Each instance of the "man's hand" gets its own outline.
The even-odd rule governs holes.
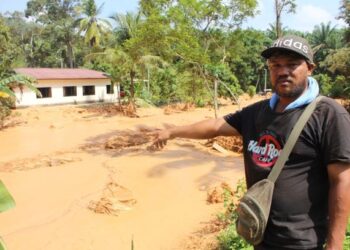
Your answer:
[[[151,147],[154,147],[154,149],[162,149],[167,144],[167,140],[177,138],[200,139],[209,139],[213,138],[217,136],[227,136],[240,135],[235,128],[234,128],[225,121],[224,118],[219,118],[215,119],[210,119],[201,121],[190,125],[182,126],[164,126],[167,127],[163,130],[157,130],[150,133],[152,135],[156,137]]]
[[[163,129],[165,130],[160,130],[149,133],[156,138],[154,140],[151,147],[155,149],[156,149],[160,150],[164,148],[167,143],[167,140],[173,139],[172,135],[171,134],[171,129]]]

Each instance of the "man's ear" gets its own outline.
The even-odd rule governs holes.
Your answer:
[[[308,76],[311,76],[312,74],[312,73],[316,67],[316,64],[307,62],[308,70]]]

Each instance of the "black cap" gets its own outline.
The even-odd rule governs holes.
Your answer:
[[[264,58],[268,59],[270,57],[277,51],[285,50],[286,51],[290,51],[300,55],[305,58],[305,59],[311,63],[313,63],[313,52],[310,45],[309,44],[306,39],[297,36],[291,35],[287,35],[276,40],[272,45],[272,46],[264,50],[261,54]]]

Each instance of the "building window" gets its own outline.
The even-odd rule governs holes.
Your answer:
[[[65,97],[72,96],[77,96],[77,87],[75,86],[67,86],[63,87],[63,94]]]
[[[84,96],[91,95],[95,95],[95,86],[83,86],[83,94]]]
[[[41,94],[41,96],[37,95],[37,98],[51,98],[52,96],[51,88],[49,87],[41,87],[43,88],[38,88],[38,90]]]
[[[114,92],[112,86],[113,85],[106,85],[106,88],[107,94],[114,94]]]

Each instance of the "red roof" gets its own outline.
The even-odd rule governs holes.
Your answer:
[[[33,77],[37,79],[37,80],[60,79],[108,79],[108,78],[103,72],[95,71],[96,70],[83,69],[73,68],[75,69],[67,68],[16,68],[15,71],[17,73]]]

